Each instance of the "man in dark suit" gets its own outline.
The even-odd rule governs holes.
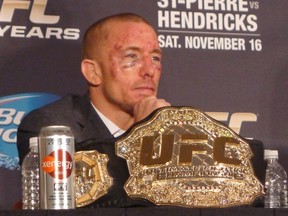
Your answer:
[[[88,91],[84,96],[70,95],[63,98],[56,102],[43,107],[28,114],[19,125],[17,137],[17,146],[21,165],[25,156],[29,151],[29,137],[38,136],[40,130],[43,126],[54,125],[65,125],[70,127],[75,138],[76,146],[76,150],[95,149],[101,152],[109,154],[109,159],[113,158],[117,161],[114,150],[113,140],[122,134],[135,123],[146,117],[154,110],[160,107],[171,105],[164,100],[157,98],[158,83],[161,75],[161,50],[159,46],[156,32],[150,24],[141,17],[133,14],[118,14],[103,19],[90,26],[86,32],[83,40],[81,70],[88,84]],[[117,165],[115,162],[111,169],[112,176],[116,174]],[[93,144],[88,140],[94,140]],[[121,168],[117,171],[121,174]],[[96,144],[98,139],[100,144]],[[106,146],[102,143],[108,143]],[[110,144],[111,148],[107,149]]]

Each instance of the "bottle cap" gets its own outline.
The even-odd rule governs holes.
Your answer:
[[[36,147],[38,147],[38,137],[31,137],[29,140],[29,148]]]
[[[264,159],[278,159],[278,150],[264,150]]]

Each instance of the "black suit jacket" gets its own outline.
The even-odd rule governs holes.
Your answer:
[[[70,95],[66,96],[59,100],[53,103],[47,105],[31,112],[24,118],[18,128],[17,137],[17,145],[20,162],[21,165],[25,156],[29,151],[29,138],[34,136],[38,136],[40,130],[43,126],[56,125],[64,125],[70,127],[75,138],[75,143],[80,143],[86,140],[94,139],[105,140],[114,138],[109,131],[98,115],[95,111],[90,102],[88,94],[82,95],[84,96]]]

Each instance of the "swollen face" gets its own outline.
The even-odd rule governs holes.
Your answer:
[[[154,30],[148,25],[144,23],[134,22],[119,22],[111,24],[111,31],[109,31],[104,50],[105,50],[104,57],[102,62],[103,70],[102,91],[107,101],[111,104],[129,110],[133,109],[134,105],[147,96],[156,96],[161,72],[161,51],[159,47],[157,36]]]

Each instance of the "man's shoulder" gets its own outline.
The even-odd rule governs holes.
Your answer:
[[[46,124],[44,123],[50,124],[63,123],[66,121],[71,121],[68,119],[72,118],[75,108],[81,101],[85,100],[84,96],[69,94],[52,103],[45,105],[39,108],[32,111],[25,116],[21,123],[21,127],[22,126],[29,124],[30,125],[32,121],[36,124]]]
[[[80,100],[81,96],[77,95],[76,95],[71,94],[67,95],[54,102],[50,103],[39,108],[34,110],[27,115],[31,115],[39,113],[56,112],[64,110],[69,111],[69,108],[72,108],[75,102],[75,101]]]

